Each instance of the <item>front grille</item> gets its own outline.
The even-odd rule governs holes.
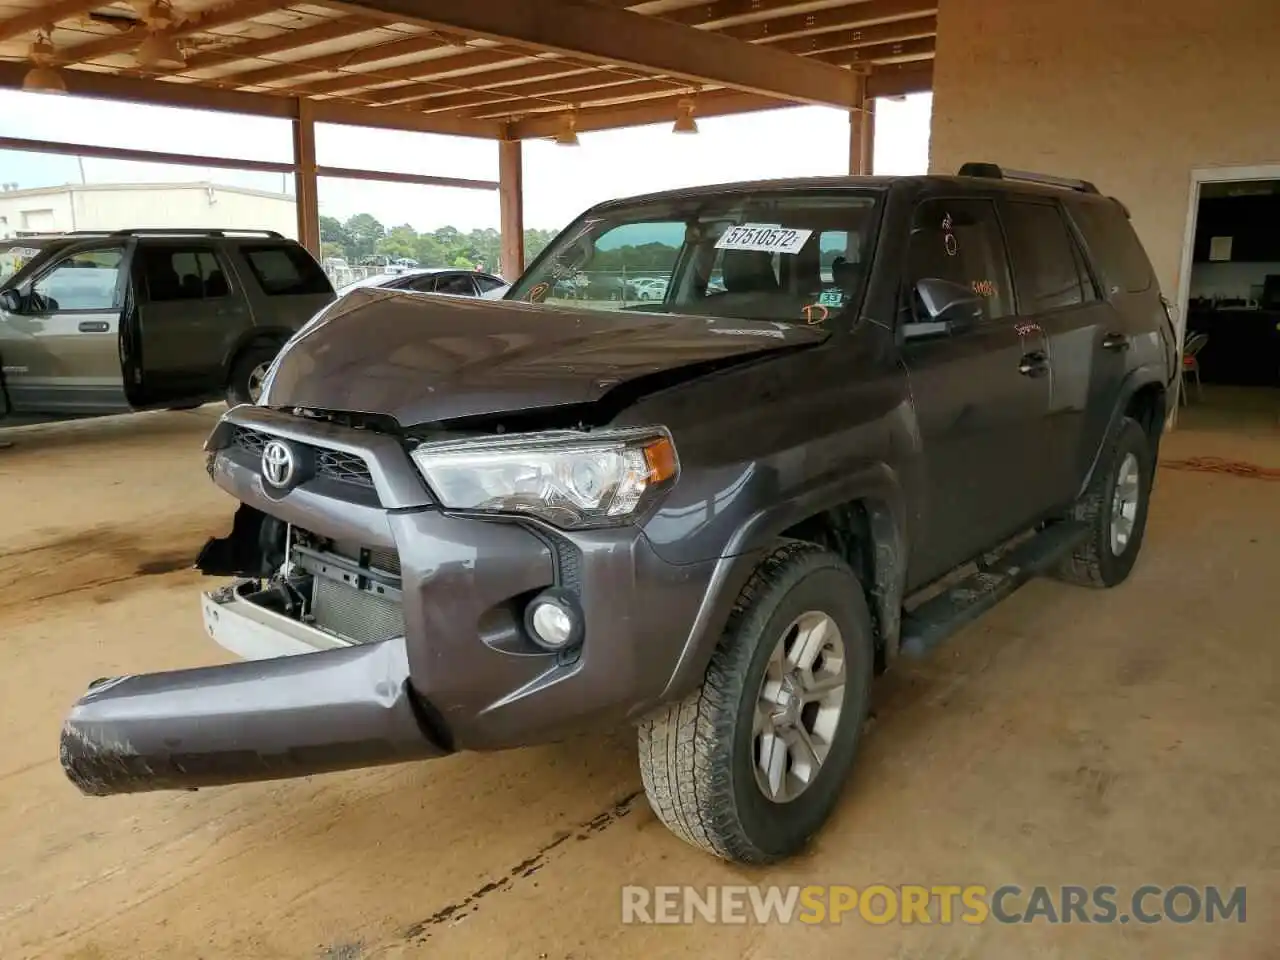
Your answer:
[[[366,461],[358,455],[336,450],[304,444],[316,454],[316,475],[340,482],[372,488],[374,484],[370,469]],[[260,459],[266,444],[270,439],[269,435],[257,430],[236,425],[233,430],[232,443],[253,458]]]
[[[317,454],[317,473],[344,482],[373,487],[373,482],[370,469],[364,459],[356,455],[337,450],[320,450]]]
[[[404,635],[403,615],[399,601],[375,595],[327,577],[315,576],[311,613],[316,626],[356,643],[373,643]]]

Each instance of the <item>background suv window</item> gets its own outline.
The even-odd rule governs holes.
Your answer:
[[[230,289],[225,273],[212,251],[206,248],[163,246],[151,246],[140,249],[149,300],[155,302],[213,299],[229,295]]]
[[[915,301],[914,287],[917,281],[928,278],[945,280],[967,288],[979,297],[984,305],[984,319],[993,320],[1014,314],[1008,262],[994,202],[974,199],[927,200],[918,206],[914,216],[909,249],[907,275]],[[920,304],[915,303],[917,318],[927,319]]]
[[[1078,269],[1074,241],[1056,204],[1009,200],[1002,210],[1017,293],[1020,314],[1038,314],[1077,306],[1084,301],[1084,283]]]
[[[241,250],[254,276],[265,293],[270,296],[297,295],[331,293],[332,288],[327,278],[319,266],[302,248],[289,244],[242,245]]]
[[[436,277],[435,293],[462,296],[475,296],[476,292],[470,277],[464,274],[447,274]]]
[[[38,312],[48,312],[78,310],[109,310],[118,308],[119,275],[123,256],[123,248],[110,248],[73,253],[56,264],[33,285],[33,305]]]

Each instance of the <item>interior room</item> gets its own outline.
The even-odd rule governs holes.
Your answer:
[[[1184,360],[1184,388],[1179,423],[1192,428],[1262,431],[1280,431],[1280,230],[1280,179],[1201,183],[1198,201],[1191,264]]]

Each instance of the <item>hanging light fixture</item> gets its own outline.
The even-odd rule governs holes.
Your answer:
[[[555,143],[562,146],[579,146],[579,140],[576,131],[576,116],[572,113],[563,114],[561,122],[561,128],[554,138]]]
[[[679,101],[677,115],[673,125],[672,132],[676,134],[698,134],[698,128],[693,115],[697,103],[692,99],[686,98]]]
[[[185,57],[175,38],[169,32],[176,21],[172,8],[168,0],[157,0],[148,7],[144,18],[147,26],[147,35],[135,52],[135,57],[140,65],[156,69],[180,69],[186,66]]]
[[[67,94],[66,82],[53,64],[56,51],[49,36],[50,28],[46,27],[39,32],[36,39],[29,48],[28,57],[32,65],[23,78],[22,87],[23,91],[57,94]]]

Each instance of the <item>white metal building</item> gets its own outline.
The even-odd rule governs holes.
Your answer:
[[[180,183],[64,185],[41,188],[0,190],[0,239],[38,233],[59,233],[77,230],[110,230],[128,228],[215,228],[272,229],[290,237],[297,237],[296,203],[291,195],[202,182]]]

